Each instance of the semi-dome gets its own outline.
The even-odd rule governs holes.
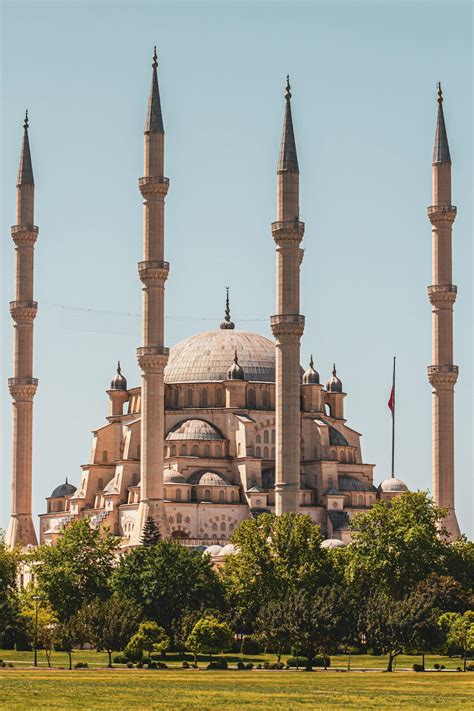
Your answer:
[[[115,376],[111,382],[110,389],[113,390],[127,390],[127,380],[123,375],[121,370],[120,360],[117,365],[117,370]]]
[[[326,539],[321,543],[320,548],[331,549],[343,547],[346,545],[341,540],[332,538],[328,538],[330,539]]]
[[[171,348],[168,363],[165,369],[165,383],[185,383],[215,381],[223,381],[227,379],[227,373],[237,351],[240,365],[244,372],[247,381],[275,382],[275,347],[273,342],[267,338],[258,334],[245,332],[230,328],[217,330],[194,335],[182,341]]]
[[[198,481],[199,485],[212,486],[229,486],[228,482],[219,474],[215,472],[204,472],[200,477]]]
[[[56,487],[53,491],[50,498],[58,498],[62,497],[71,496],[75,493],[77,489],[74,485],[70,484],[66,478],[66,482]]]
[[[187,483],[185,477],[178,471],[170,468],[166,468],[163,473],[163,479],[164,483],[168,483],[185,484]]]
[[[310,361],[308,369],[304,372],[303,377],[303,385],[310,384],[319,384],[320,380],[319,373],[315,370],[314,365],[313,356],[311,355]]]
[[[390,477],[383,481],[378,487],[380,492],[389,493],[398,493],[408,491],[408,487],[403,481],[398,478],[394,477]]]
[[[332,377],[327,381],[326,388],[328,392],[337,392],[342,393],[343,389],[341,380],[337,376],[336,367],[334,363],[332,373]]]
[[[343,474],[338,477],[338,485],[340,491],[375,491],[375,487],[367,482],[367,483],[362,481],[355,477],[347,474]]]
[[[216,427],[206,421],[198,419],[188,419],[178,423],[171,428],[166,437],[166,441],[181,440],[223,440],[224,437]]]

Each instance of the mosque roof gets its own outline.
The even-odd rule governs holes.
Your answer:
[[[163,479],[164,483],[188,484],[185,478],[179,471],[170,468],[166,468],[164,471],[164,475]]]
[[[347,474],[339,475],[338,481],[339,491],[376,491],[376,488],[372,485],[368,483],[364,482],[353,476]]]
[[[203,420],[197,419],[188,419],[178,423],[171,428],[166,437],[166,441],[181,440],[223,440],[224,438],[217,428],[211,424]]]
[[[198,481],[199,485],[214,486],[229,486],[229,483],[219,474],[215,472],[204,472],[200,477]]]
[[[395,477],[390,477],[383,481],[379,486],[379,491],[384,492],[403,492],[408,490],[407,485],[401,480]]]
[[[236,352],[238,361],[245,374],[245,379],[249,381],[275,382],[275,347],[273,342],[267,338],[258,334],[240,331],[236,329],[220,329],[199,334],[189,337],[171,348],[168,363],[165,369],[165,383],[183,383],[217,381],[227,380],[228,367],[234,360]]]
[[[77,488],[73,485],[69,483],[66,478],[66,482],[56,487],[51,494],[50,498],[59,498],[61,497],[70,496],[76,492]]]

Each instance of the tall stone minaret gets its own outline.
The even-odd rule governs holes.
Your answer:
[[[9,379],[9,388],[13,401],[13,462],[12,485],[12,511],[6,535],[6,542],[8,546],[38,544],[32,518],[32,435],[33,401],[38,382],[33,376],[33,325],[37,310],[37,304],[33,299],[34,261],[34,247],[38,234],[38,227],[34,226],[34,194],[35,190],[28,134],[28,112],[25,113],[24,133],[17,182],[16,203],[16,223],[11,230],[16,252],[15,301],[10,302],[10,310],[14,323],[14,377]]]
[[[432,387],[432,417],[433,485],[434,500],[438,506],[448,509],[448,514],[444,522],[451,540],[456,539],[460,533],[454,506],[454,388],[458,375],[458,367],[453,364],[453,310],[457,289],[452,283],[452,225],[456,216],[456,208],[451,203],[451,161],[443,111],[443,98],[440,83],[438,89],[438,108],[432,169],[432,205],[428,209],[428,216],[432,226],[432,285],[428,287],[429,299],[432,305],[432,364],[428,368],[428,377]]]
[[[297,512],[299,508],[300,468],[300,339],[304,330],[304,316],[300,315],[300,266],[303,254],[300,245],[304,232],[304,223],[299,221],[299,170],[292,121],[290,83],[287,77],[285,114],[277,173],[277,222],[272,223],[272,233],[276,246],[276,315],[271,317],[271,328],[275,338],[276,358],[276,463],[275,486],[275,511],[277,515],[287,512]]]
[[[137,267],[142,285],[142,346],[137,349],[138,362],[141,369],[141,500],[131,543],[138,544],[146,517],[151,515],[160,526],[163,536],[167,531],[163,502],[164,418],[164,369],[168,359],[168,349],[164,347],[164,287],[170,266],[164,259],[164,217],[165,197],[168,191],[169,181],[164,175],[164,133],[157,74],[158,61],[155,47],[153,58],[152,80],[144,134],[144,176],[139,181],[144,207],[144,227],[143,260]]]

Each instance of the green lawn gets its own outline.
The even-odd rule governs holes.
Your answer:
[[[321,671],[310,674],[303,672],[231,671],[223,672],[168,670],[161,671],[129,670],[90,670],[64,671],[0,669],[0,709],[8,710],[33,708],[62,709],[166,709],[177,711],[188,709],[218,709],[229,711],[242,708],[252,709],[324,709],[455,709],[472,708],[474,674],[452,673],[410,673],[386,674],[378,672],[352,673],[334,673]]]
[[[76,650],[73,654],[73,664],[80,662],[87,662],[90,668],[101,668],[107,666],[109,656],[104,652],[100,652],[85,650]],[[387,658],[383,656],[361,655],[352,655],[350,661],[352,670],[363,669],[385,669],[387,664]],[[0,650],[0,658],[7,662],[11,662],[17,667],[33,666],[33,652],[29,651],[19,652],[12,650]],[[238,660],[251,661],[256,665],[265,661],[276,662],[276,656],[271,654],[253,655],[244,656],[236,654],[219,655],[228,661],[229,665],[235,666]],[[426,655],[425,662],[426,669],[433,669],[434,663],[443,664],[448,669],[454,670],[459,666],[464,666],[461,658],[453,658],[431,655]],[[400,655],[396,658],[395,669],[411,669],[413,663],[421,663],[421,656]],[[52,667],[69,667],[67,653],[53,652],[52,657]],[[347,669],[348,657],[344,655],[333,655],[331,659],[331,669]],[[171,667],[181,668],[181,662],[176,655],[167,655],[166,663]],[[43,650],[38,650],[38,666],[47,667],[46,657]],[[198,657],[200,666],[205,667],[208,661],[208,657]],[[289,655],[283,655],[282,661],[286,661]],[[187,655],[187,659],[192,660],[192,655]]]

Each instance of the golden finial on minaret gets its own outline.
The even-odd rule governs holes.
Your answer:
[[[28,109],[26,109],[25,113],[25,117],[23,127],[24,129],[28,129],[29,125],[28,114]]]
[[[443,99],[441,83],[439,80],[437,84],[438,90],[438,98],[437,100],[440,105],[443,103]]]
[[[157,55],[156,46],[154,46],[153,59],[152,67],[155,69],[158,67]]]
[[[287,78],[285,92],[285,97],[287,101],[290,101],[292,95],[290,90],[291,88],[289,80],[289,75],[287,75]]]

